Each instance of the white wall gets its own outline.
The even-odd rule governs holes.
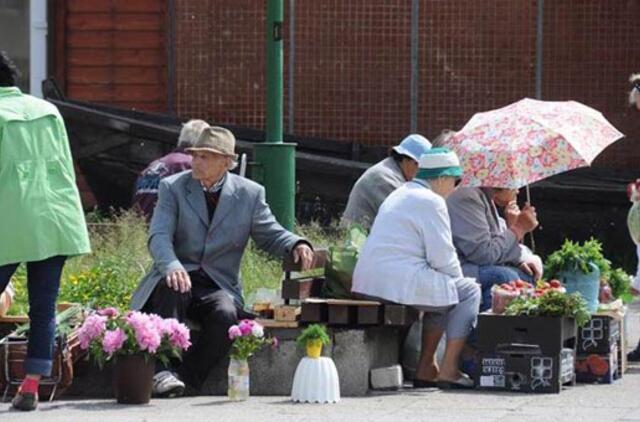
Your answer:
[[[31,0],[30,9],[30,93],[35,96],[42,97],[41,83],[47,76],[47,9],[46,0]]]

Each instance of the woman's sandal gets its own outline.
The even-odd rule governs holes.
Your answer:
[[[449,381],[441,380],[436,383],[438,388],[445,390],[454,389],[472,389],[474,385],[473,381],[468,375],[463,373],[461,377],[454,381]]]

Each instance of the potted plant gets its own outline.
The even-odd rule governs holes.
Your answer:
[[[566,240],[560,249],[549,256],[546,261],[545,276],[550,279],[559,279],[564,285],[569,293],[578,292],[584,297],[591,312],[596,312],[598,305],[598,296],[600,288],[600,281],[601,275],[606,278],[611,270],[611,263],[603,257],[601,243],[592,238],[581,245],[579,243]]]
[[[322,352],[323,345],[329,345],[330,339],[327,333],[325,326],[318,324],[311,324],[301,332],[297,339],[297,343],[301,346],[306,348],[306,353],[309,358],[319,358]]]
[[[236,325],[231,326],[228,331],[229,338],[233,341],[230,356],[230,362],[228,370],[228,398],[233,401],[238,401],[247,400],[249,396],[250,382],[250,376],[248,360],[253,354],[263,346],[267,344],[277,347],[278,341],[276,337],[268,338],[264,337],[264,330],[263,326],[252,320],[245,319],[241,321]]]
[[[106,308],[97,311],[86,318],[78,334],[81,347],[88,350],[101,368],[106,362],[113,361],[115,365],[113,384],[118,403],[131,404],[142,404],[150,402],[152,382],[155,368],[155,358],[168,365],[170,358],[181,358],[181,352],[190,347],[190,332],[186,326],[175,319],[164,319],[154,314],[147,314],[135,311],[122,314],[115,308]]]

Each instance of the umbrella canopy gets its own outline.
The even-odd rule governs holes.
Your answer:
[[[611,125],[601,113],[576,101],[557,102],[525,99],[496,110],[475,114],[463,128],[447,141],[447,145],[457,153],[464,169],[462,185],[492,187],[516,189],[562,172],[589,165],[608,145],[625,136]]]

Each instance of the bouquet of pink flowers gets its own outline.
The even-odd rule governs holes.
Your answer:
[[[276,337],[266,338],[264,334],[264,329],[262,325],[252,320],[245,319],[240,321],[237,325],[231,326],[228,331],[229,338],[233,341],[232,347],[230,355],[232,359],[241,360],[245,360],[250,357],[265,344],[269,344],[274,347],[278,347],[278,341]]]
[[[167,364],[170,358],[181,358],[181,352],[190,347],[190,330],[176,319],[164,319],[154,314],[149,314],[133,311],[122,314],[115,308],[106,308],[97,311],[86,318],[78,333],[81,348],[88,349],[101,367],[107,361],[114,359],[119,355],[126,355],[143,354],[145,358],[154,357]]]

